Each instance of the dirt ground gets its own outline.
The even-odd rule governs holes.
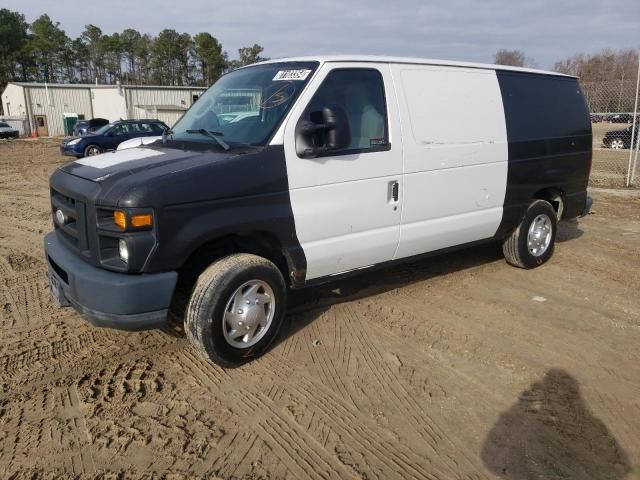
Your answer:
[[[0,478],[207,478],[518,479],[640,479],[640,191],[593,189],[595,214],[576,222],[561,224],[556,253],[549,264],[529,272],[507,266],[495,244],[366,274],[339,283],[293,294],[286,328],[275,348],[263,358],[239,369],[224,370],[197,356],[177,327],[135,334],[91,327],[71,309],[55,309],[48,294],[42,245],[43,234],[51,229],[47,183],[49,174],[63,161],[54,142],[20,141],[0,145]]]

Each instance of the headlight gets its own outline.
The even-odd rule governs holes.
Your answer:
[[[82,140],[79,138],[77,139],[75,139],[68,142],[67,145],[73,145],[77,144]]]
[[[119,254],[120,258],[124,263],[128,263],[129,257],[128,247],[127,244],[126,240],[122,239],[119,239]]]

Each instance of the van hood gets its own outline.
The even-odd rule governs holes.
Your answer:
[[[246,197],[288,190],[284,151],[283,145],[260,147],[236,148],[229,151],[213,150],[204,145],[202,150],[193,144],[190,149],[153,144],[99,155],[68,163],[54,173],[52,179],[59,175],[74,176],[99,185],[94,198],[96,205],[109,206],[160,208],[164,205],[186,204],[235,197]],[[74,190],[68,190],[72,196]]]
[[[220,159],[237,155],[238,154],[191,151],[169,148],[155,148],[140,147],[124,149],[83,158],[63,166],[62,170],[75,176],[95,182],[101,183],[114,181],[138,174],[142,174],[140,180],[145,180],[175,173]]]

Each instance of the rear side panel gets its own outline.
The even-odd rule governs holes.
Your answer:
[[[519,223],[534,195],[545,188],[558,188],[563,192],[565,199],[564,218],[571,218],[579,215],[585,200],[591,160],[592,140],[591,126],[587,107],[577,79],[498,70],[496,74],[499,82],[505,114],[508,144],[508,170],[503,219],[496,235],[500,237],[508,235]]]
[[[395,258],[403,258],[492,237],[501,223],[507,173],[508,150],[505,122],[500,89],[493,70],[435,66],[398,64],[392,66],[401,111],[404,158],[404,181],[401,235],[400,244]]]

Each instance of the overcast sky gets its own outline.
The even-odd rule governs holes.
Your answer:
[[[86,24],[93,23],[109,33],[131,27],[143,32],[156,34],[165,27],[192,34],[205,30],[218,38],[232,59],[237,56],[237,48],[258,43],[265,47],[264,55],[271,57],[333,53],[353,53],[394,55],[487,62],[491,62],[494,53],[501,48],[523,50],[541,68],[551,68],[554,62],[578,52],[594,53],[604,48],[640,48],[640,0],[531,0],[527,1],[485,0],[451,0],[432,2],[425,0],[326,0],[289,2],[282,0],[160,0],[146,1],[44,0],[12,1],[0,0],[0,7],[21,11],[30,22],[45,12],[71,36],[77,36]]]

